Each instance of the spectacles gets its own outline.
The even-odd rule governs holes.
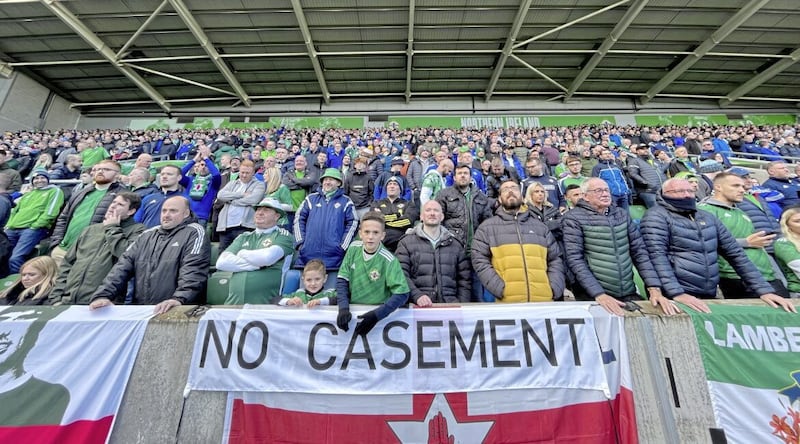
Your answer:
[[[499,189],[499,193],[502,194],[507,193],[513,191],[519,192],[519,188],[517,187],[505,187]]]
[[[115,169],[109,168],[96,167],[92,169],[92,171],[97,172],[118,172],[120,171]]]
[[[611,194],[610,189],[608,188],[598,188],[594,189],[590,189],[586,190],[586,193],[601,194]]]
[[[695,194],[695,191],[692,189],[677,189],[675,190],[664,190],[663,193],[668,194]]]

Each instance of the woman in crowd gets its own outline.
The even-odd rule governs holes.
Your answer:
[[[541,183],[537,182],[532,182],[525,192],[525,202],[530,213],[543,222],[559,241],[561,237],[560,232],[560,226],[561,212],[547,200],[547,191]]]
[[[785,276],[787,281],[787,286],[792,297],[800,296],[800,208],[796,207],[784,210],[780,220],[780,224],[783,237],[775,241],[774,246],[774,251],[775,257]]]
[[[263,178],[265,185],[265,198],[273,198],[280,202],[284,211],[287,213],[287,221],[279,221],[279,225],[285,228],[290,227],[294,217],[294,208],[292,199],[289,188],[281,182],[282,175],[277,167],[273,166],[264,169]]]
[[[56,279],[58,270],[55,262],[50,256],[39,256],[25,262],[21,267],[19,277],[11,286],[0,294],[0,305],[43,305],[47,304],[49,294],[53,287]]]

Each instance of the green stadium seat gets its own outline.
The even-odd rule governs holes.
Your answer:
[[[634,278],[634,282],[636,286],[637,290],[641,298],[647,300],[649,299],[648,295],[646,291],[645,285],[636,268],[633,266]]]
[[[229,295],[229,288],[230,280],[233,274],[232,272],[216,271],[209,277],[207,288],[207,303],[210,305],[225,305]]]
[[[215,270],[215,265],[218,259],[220,254],[219,247],[219,243],[217,242],[211,242],[210,261],[210,265],[212,270]]]
[[[646,207],[642,205],[630,205],[628,211],[629,209],[629,215],[632,220],[637,222],[641,220],[645,213]]]
[[[12,285],[13,285],[14,281],[19,278],[19,274],[13,274],[1,279],[0,280],[0,292],[4,291]]]

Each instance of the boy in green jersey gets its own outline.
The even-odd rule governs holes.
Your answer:
[[[338,273],[337,286],[337,298],[339,309],[337,324],[340,329],[347,331],[352,317],[349,308],[350,303],[359,304],[378,305],[378,307],[360,316],[354,334],[367,334],[378,321],[386,317],[408,301],[409,287],[397,258],[383,246],[382,241],[385,236],[385,223],[383,215],[376,211],[369,211],[362,217],[359,232],[361,240],[352,242],[346,252]]]

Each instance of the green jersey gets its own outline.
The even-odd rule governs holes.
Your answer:
[[[95,189],[87,194],[84,198],[78,205],[73,213],[72,217],[69,222],[63,239],[59,245],[63,249],[68,250],[73,244],[83,230],[91,224],[91,220],[97,207],[106,194],[108,190],[101,190]]]
[[[787,281],[787,286],[790,292],[796,293],[800,292],[800,252],[792,242],[785,238],[781,238],[774,242],[774,251],[776,259],[782,270]]]
[[[286,305],[289,299],[296,297],[300,298],[305,305],[312,300],[321,300],[321,305],[337,305],[337,295],[335,289],[324,289],[313,295],[309,294],[303,288],[292,293],[283,295],[282,299],[280,300],[279,305]]]
[[[383,303],[393,294],[404,294],[410,292],[406,278],[396,257],[381,244],[378,250],[370,258],[365,258],[365,254],[362,241],[353,241],[347,250],[338,273],[338,278],[343,278],[349,282],[350,296],[350,303],[357,304],[378,305]]]
[[[83,168],[90,168],[98,163],[103,160],[111,157],[104,147],[99,146],[92,148],[88,148],[80,152],[82,163]]]
[[[716,216],[737,240],[741,245],[741,240],[754,233],[755,229],[749,217],[740,209],[736,207],[730,207],[711,198],[698,205],[697,208],[704,210]],[[774,273],[771,262],[767,253],[764,248],[743,247],[746,255],[762,274],[765,280],[770,281],[775,279]],[[720,255],[718,261],[720,276],[729,279],[741,279],[731,265]]]

